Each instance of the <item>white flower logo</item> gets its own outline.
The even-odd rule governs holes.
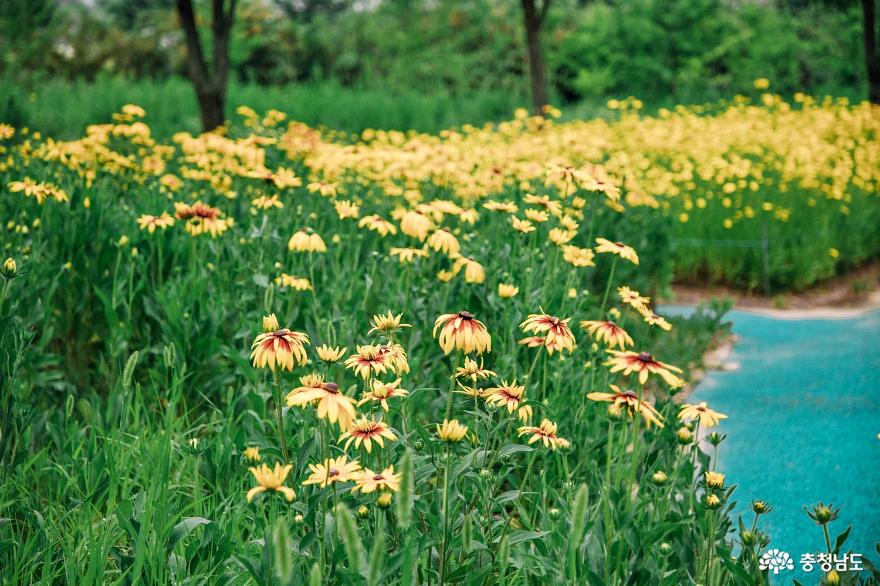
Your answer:
[[[759,568],[762,570],[771,570],[775,576],[782,570],[793,570],[794,566],[793,561],[788,553],[777,549],[770,549],[762,555],[759,561]]]

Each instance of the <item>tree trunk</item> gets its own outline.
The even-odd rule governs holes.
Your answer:
[[[877,39],[876,0],[862,0],[862,4],[864,25],[864,42],[865,58],[869,90],[869,99],[871,103],[880,104],[880,50],[878,50]]]
[[[229,43],[232,25],[235,13],[236,0],[229,0],[228,7],[226,0],[212,0],[212,30],[213,42],[212,63],[210,67],[204,54],[199,36],[192,0],[177,0],[177,9],[181,24],[185,35],[189,76],[193,83],[201,115],[203,131],[208,132],[222,126],[225,122],[225,107],[229,65]]]
[[[544,0],[540,12],[536,9],[535,0],[521,0],[524,17],[525,33],[531,88],[532,105],[535,113],[539,114],[543,112],[543,107],[548,103],[547,94],[544,59],[540,39],[540,31],[550,0]]]

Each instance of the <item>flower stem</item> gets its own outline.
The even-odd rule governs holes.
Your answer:
[[[276,368],[273,372],[276,410],[277,423],[281,449],[282,459],[285,464],[289,463],[289,458],[284,425],[281,397],[281,377],[280,368]]]
[[[449,520],[448,515],[449,505],[448,501],[449,483],[449,470],[450,466],[449,447],[448,442],[445,451],[445,459],[443,489],[442,506],[443,526],[440,550],[439,583],[441,586],[444,584],[446,560],[446,550],[448,535],[448,528]]]
[[[618,258],[614,256],[611,267],[608,280],[604,294],[600,312],[600,315],[604,315],[605,310],[610,291],[612,285],[617,262]]]

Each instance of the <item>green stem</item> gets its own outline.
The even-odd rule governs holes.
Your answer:
[[[453,403],[453,399],[456,382],[456,372],[461,361],[462,352],[457,352],[455,360],[452,370],[450,388],[448,393],[447,402],[445,413],[445,417],[447,420],[451,416]]]
[[[285,464],[289,463],[289,458],[284,425],[281,394],[281,376],[280,367],[278,367],[273,371],[277,424],[283,463]]]
[[[609,296],[610,290],[612,285],[618,257],[614,256],[608,280],[604,294],[602,303],[600,311],[600,315],[604,317],[606,305]]]
[[[449,510],[448,502],[450,461],[449,452],[449,444],[447,443],[445,450],[445,462],[444,471],[443,490],[442,509],[443,525],[440,551],[439,584],[442,586],[445,582],[446,551],[448,535],[448,530],[449,518],[448,514]]]

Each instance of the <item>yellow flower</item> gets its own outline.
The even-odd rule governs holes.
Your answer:
[[[16,261],[10,257],[5,260],[0,271],[6,279],[11,279],[15,277],[17,273],[17,268]]]
[[[273,280],[278,286],[283,288],[288,287],[298,291],[306,291],[312,289],[312,285],[308,278],[298,277],[286,273],[282,273]]]
[[[329,363],[337,362],[344,356],[347,351],[347,347],[333,347],[324,344],[316,347],[316,351],[320,360]]]
[[[469,357],[465,357],[464,364],[462,367],[458,367],[455,374],[457,378],[469,378],[475,382],[479,379],[486,379],[497,374],[496,373],[483,367],[483,363],[482,358],[479,364],[474,360]]]
[[[313,464],[309,464],[308,466],[312,473],[301,485],[308,485],[317,484],[323,488],[335,482],[346,482],[350,480],[354,474],[358,472],[361,467],[357,460],[349,461],[346,455],[342,455],[336,458],[325,459],[323,463]]]
[[[400,248],[392,247],[389,252],[392,256],[396,256],[400,263],[409,263],[413,262],[415,258],[427,258],[429,253],[426,249],[412,248]]]
[[[630,306],[641,313],[647,311],[647,305],[651,302],[649,297],[642,296],[637,292],[625,286],[618,287],[618,294],[622,302]]]
[[[364,227],[370,230],[378,233],[382,236],[392,235],[396,234],[397,230],[395,225],[375,214],[366,216],[359,221],[359,227]]]
[[[491,338],[484,324],[467,311],[461,311],[455,314],[444,314],[437,318],[432,334],[436,337],[438,328],[440,332],[438,341],[441,348],[446,355],[456,349],[464,352],[481,354],[485,352],[491,352]]]
[[[393,315],[390,310],[384,315],[373,315],[371,323],[373,327],[367,332],[368,335],[374,332],[379,332],[387,336],[405,327],[411,327],[411,324],[401,324],[400,321],[403,314]]]
[[[649,353],[643,352],[606,350],[613,356],[607,363],[611,366],[610,373],[622,372],[625,376],[635,372],[638,376],[640,384],[644,385],[647,381],[649,374],[653,374],[662,378],[670,387],[678,388],[684,385],[684,381],[673,373],[682,373],[681,369],[657,360]]]
[[[581,328],[585,329],[594,337],[597,342],[602,342],[608,346],[612,347],[617,346],[623,351],[627,345],[632,346],[634,342],[627,332],[613,321],[604,321],[584,320],[579,323]]]
[[[340,220],[351,219],[355,219],[359,217],[360,209],[358,205],[351,201],[347,200],[339,200],[334,203],[335,209]]]
[[[637,265],[639,264],[639,259],[634,249],[620,242],[612,242],[604,238],[596,238],[596,243],[599,245],[595,248],[597,253],[607,253],[614,254]]]
[[[460,246],[456,237],[446,228],[439,228],[432,233],[427,242],[428,246],[434,250],[440,252],[450,255],[456,254],[460,252]]]
[[[314,182],[307,185],[308,192],[315,193],[320,193],[320,195],[328,197],[337,195],[337,187],[335,183]]]
[[[715,489],[719,489],[723,488],[724,483],[725,479],[725,475],[716,471],[705,471],[705,479],[707,486]]]
[[[456,419],[450,420],[443,419],[445,420],[441,423],[436,425],[436,434],[442,441],[453,442],[461,441],[467,433],[468,427],[460,424]]]
[[[654,424],[661,428],[664,427],[660,413],[649,403],[645,400],[640,401],[637,394],[630,390],[622,391],[614,384],[610,385],[613,393],[596,392],[592,392],[587,395],[588,399],[600,402],[608,402],[621,411],[625,409],[630,419],[633,419],[636,413],[641,415],[645,421],[647,428]]]
[[[563,259],[574,267],[584,267],[595,266],[594,260],[595,254],[592,249],[579,247],[571,245],[566,245],[562,247],[563,253]]]
[[[325,418],[331,423],[337,423],[342,430],[349,429],[355,417],[355,400],[342,393],[336,383],[324,382],[322,374],[311,374],[300,378],[301,386],[294,389],[287,395],[286,402],[289,407],[299,406],[303,407],[317,401],[317,417]]]
[[[832,258],[838,258],[840,254],[838,250],[835,248],[829,248],[828,253]]]
[[[524,214],[530,221],[538,223],[542,223],[548,221],[550,216],[546,211],[538,210],[529,208],[524,210]]]
[[[453,272],[457,273],[464,267],[464,272],[465,282],[468,283],[479,284],[485,282],[485,271],[481,264],[470,258],[460,256],[455,259],[453,267]]]
[[[292,251],[301,252],[317,252],[321,253],[326,252],[327,248],[322,238],[310,229],[300,230],[293,234],[288,243],[288,249]]]
[[[679,413],[679,418],[683,421],[689,421],[694,419],[698,419],[701,426],[705,428],[710,428],[719,424],[721,419],[726,419],[728,416],[713,410],[708,407],[706,402],[701,402],[698,405],[688,404],[683,405]]]
[[[276,462],[274,469],[265,464],[255,467],[249,468],[257,483],[257,486],[250,489],[247,493],[246,498],[250,503],[256,495],[266,491],[277,491],[283,494],[288,502],[293,501],[296,497],[294,490],[284,485],[283,484],[290,471],[294,467],[290,464],[282,465]]]
[[[252,446],[245,449],[243,453],[243,457],[247,460],[254,462],[259,462],[262,458],[259,451],[259,447]]]
[[[263,369],[267,366],[274,372],[277,363],[282,369],[293,370],[294,358],[299,365],[304,365],[307,361],[304,345],[310,343],[307,334],[290,330],[286,328],[277,328],[277,320],[273,314],[264,319],[263,328],[275,325],[277,329],[259,334],[253,341],[251,357],[254,367]]]
[[[543,334],[544,341],[543,343],[551,355],[553,350],[568,350],[570,354],[574,349],[575,339],[567,324],[571,318],[563,319],[545,314],[530,314],[525,321],[520,324],[520,328],[527,333],[531,332],[538,335]]]
[[[388,369],[395,370],[395,366],[385,346],[375,345],[358,345],[356,353],[349,357],[345,362],[345,366],[351,369],[365,380],[374,375],[385,373]]]
[[[277,195],[273,195],[271,196],[261,196],[252,200],[252,206],[257,209],[267,210],[273,208],[283,208],[284,204],[279,199]]]
[[[515,217],[511,217],[511,223],[514,229],[519,232],[526,234],[535,231],[536,229],[530,221],[526,220],[521,220]]]
[[[376,504],[381,508],[386,508],[390,507],[394,495],[390,492],[382,492],[376,500]]]
[[[568,448],[570,444],[566,439],[562,438],[557,435],[557,425],[549,420],[545,418],[538,427],[530,426],[523,426],[518,429],[518,436],[531,435],[527,443],[531,444],[538,441],[542,441],[544,446],[554,450],[558,447]]]
[[[511,284],[499,283],[498,288],[498,293],[499,297],[504,298],[511,298],[517,295],[519,291],[519,288]]]
[[[399,378],[389,384],[376,379],[371,381],[371,390],[363,394],[362,398],[358,403],[358,407],[370,401],[378,401],[385,412],[389,409],[387,400],[396,397],[404,397],[408,395],[408,391],[400,387],[401,379]]]
[[[767,90],[770,86],[770,80],[766,78],[758,78],[754,80],[753,85],[756,90]]]
[[[224,219],[220,217],[221,213],[219,209],[198,201],[191,205],[175,201],[175,217],[186,222],[184,230],[192,236],[198,236],[206,233],[215,238],[229,229],[233,223],[232,219]]]
[[[493,405],[506,407],[509,414],[517,411],[519,419],[523,422],[528,421],[532,415],[532,409],[530,405],[525,404],[525,385],[517,385],[515,380],[510,384],[502,380],[501,385],[496,387],[487,388],[483,395],[488,403]]]
[[[364,494],[371,493],[379,489],[388,490],[394,492],[398,492],[400,487],[401,475],[394,473],[394,466],[390,465],[381,472],[377,473],[369,469],[365,469],[354,474],[352,478],[356,484],[352,489],[352,492],[360,491]]]
[[[650,310],[647,310],[641,313],[646,323],[653,326],[656,326],[665,331],[670,331],[672,328],[672,326],[666,319]]]
[[[557,245],[562,245],[568,242],[577,235],[575,231],[564,230],[559,228],[554,228],[550,230],[548,238],[551,242]]]
[[[362,444],[368,453],[372,452],[372,442],[374,442],[384,449],[384,438],[394,442],[398,437],[391,431],[388,425],[381,420],[374,420],[362,417],[353,422],[351,427],[340,436],[339,443],[345,440],[345,444],[344,448],[347,449],[353,441],[358,449]]]
[[[402,233],[417,239],[423,242],[427,237],[429,232],[433,226],[432,220],[419,210],[413,210],[406,213],[403,217],[400,225]]]
[[[163,212],[160,216],[146,215],[141,215],[137,220],[140,230],[146,230],[151,234],[155,232],[156,228],[166,229],[174,224],[174,219],[167,212]]]

